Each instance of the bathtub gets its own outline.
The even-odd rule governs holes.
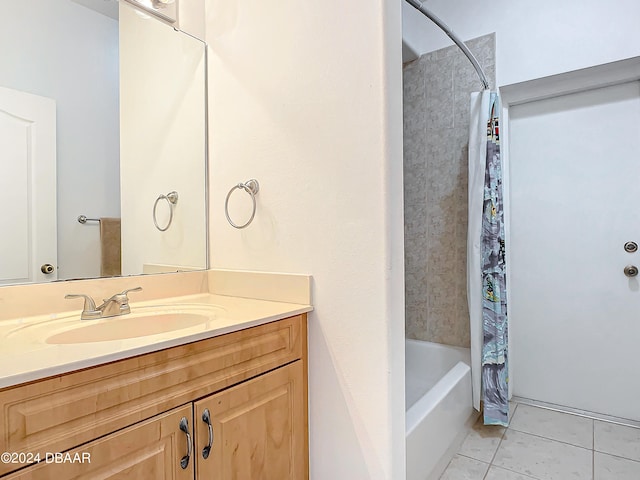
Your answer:
[[[448,462],[448,456],[452,456],[467,430],[477,415],[472,406],[470,355],[469,349],[454,347],[428,342],[406,339],[406,436],[407,480],[423,480],[437,478]]]

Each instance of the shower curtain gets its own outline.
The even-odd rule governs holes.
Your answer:
[[[481,401],[483,405],[484,424],[508,425],[508,338],[505,257],[505,240],[502,177],[502,165],[500,152],[499,125],[500,99],[498,93],[487,91],[471,94],[471,116],[469,150],[469,212],[467,261],[467,295],[469,306],[471,336],[472,374],[474,407],[480,411]]]

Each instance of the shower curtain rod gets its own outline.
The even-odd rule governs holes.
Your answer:
[[[416,0],[407,0],[405,1],[419,11],[428,18],[447,34],[462,51],[469,60],[475,69],[482,83],[485,90],[489,89],[489,83],[483,70],[475,57],[467,47],[447,25],[420,3]]]

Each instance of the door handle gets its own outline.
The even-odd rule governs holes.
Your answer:
[[[55,271],[55,267],[53,265],[46,263],[41,266],[41,272],[45,274],[51,274]]]
[[[188,422],[186,417],[182,417],[180,421],[179,426],[180,430],[186,434],[187,444],[187,454],[181,458],[180,465],[182,469],[186,469],[189,463],[189,460],[192,453],[192,441],[191,436],[189,432],[188,426]]]
[[[211,421],[210,411],[205,408],[202,415],[202,420],[207,424],[208,428],[208,444],[203,448],[202,453],[202,458],[207,459],[210,454],[213,442],[214,436]]]

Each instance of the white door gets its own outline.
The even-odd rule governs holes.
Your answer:
[[[640,266],[640,252],[629,253],[624,250],[625,241],[640,243],[640,81],[545,99],[513,107],[509,110],[510,219],[510,304],[511,376],[514,395],[594,412],[640,421],[640,354],[640,277],[625,277],[624,268],[628,265]]]
[[[1,159],[0,190],[2,197],[0,209],[0,285],[7,284],[50,281],[57,279],[56,189],[56,108],[54,100],[11,89],[0,87],[0,149]],[[50,264],[54,269],[52,273],[44,273]]]

